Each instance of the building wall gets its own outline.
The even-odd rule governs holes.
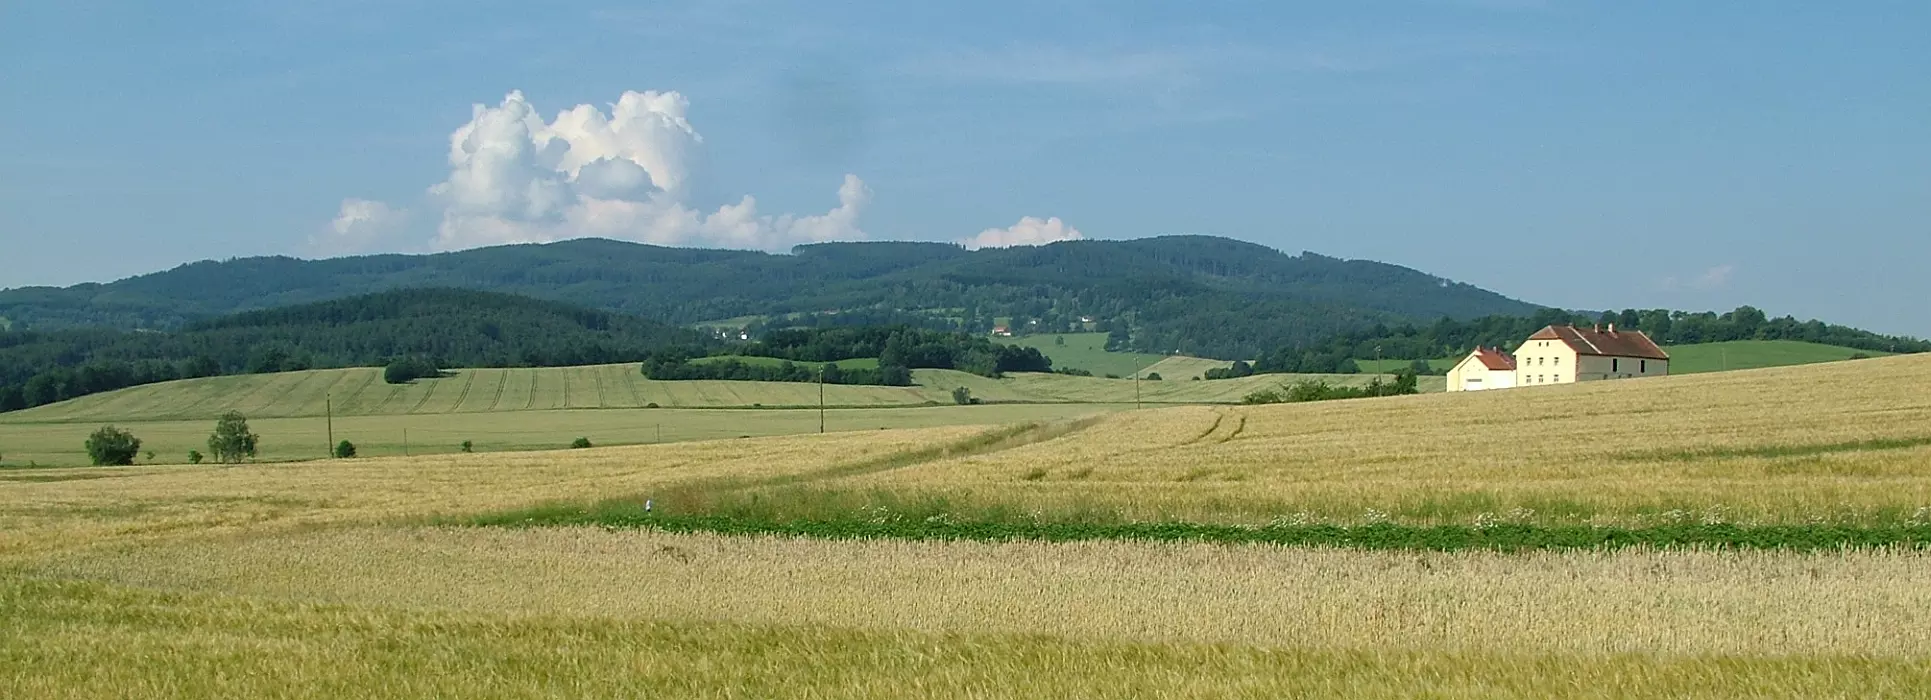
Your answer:
[[[1589,356],[1582,358],[1579,377],[1583,381],[1660,376],[1668,375],[1668,360]]]
[[[1450,370],[1447,376],[1448,391],[1468,391],[1511,388],[1516,385],[1514,372],[1491,370],[1472,354]]]
[[[1579,368],[1577,353],[1565,343],[1559,340],[1528,340],[1515,351],[1517,363],[1515,384],[1519,386],[1531,386],[1577,382]]]

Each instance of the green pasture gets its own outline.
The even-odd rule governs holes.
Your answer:
[[[1798,365],[1849,360],[1858,356],[1871,357],[1886,356],[1891,353],[1861,350],[1830,345],[1787,340],[1749,340],[1673,346],[1664,349],[1671,355],[1670,370],[1671,374],[1684,374]]]
[[[1062,333],[993,338],[998,343],[1038,349],[1052,359],[1054,368],[1084,369],[1102,377],[1108,374],[1127,377],[1165,359],[1162,355],[1142,353],[1108,351],[1105,347],[1108,333]]]

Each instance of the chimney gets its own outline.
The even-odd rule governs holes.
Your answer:
[[[1615,325],[1616,324],[1612,323],[1608,325],[1608,332],[1613,335],[1616,331]]]

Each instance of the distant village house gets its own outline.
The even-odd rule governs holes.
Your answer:
[[[1642,331],[1618,331],[1613,324],[1606,327],[1580,328],[1572,326],[1549,326],[1532,335],[1511,355],[1494,348],[1478,348],[1451,370],[1448,377],[1448,391],[1465,391],[1667,375],[1670,356]]]

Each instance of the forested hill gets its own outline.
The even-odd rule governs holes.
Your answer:
[[[716,344],[699,331],[565,304],[469,290],[420,289],[395,291],[242,314],[199,322],[176,331],[124,331],[104,328],[0,332],[0,410],[10,410],[138,384],[220,374],[273,372],[312,368],[379,365],[399,357],[429,357],[442,366],[559,366],[636,361],[669,347],[700,347]]]
[[[80,326],[175,329],[221,314],[333,299],[389,289],[443,287],[512,293],[682,324],[745,316],[868,310],[948,322],[957,330],[988,331],[996,318],[1023,317],[1062,327],[1085,317],[1132,328],[1131,344],[1142,349],[1233,357],[1389,322],[1531,313],[1538,307],[1401,266],[1312,255],[1290,255],[1259,245],[1206,236],[1174,236],[1130,241],[1069,241],[1046,246],[969,251],[951,244],[891,242],[803,245],[790,254],[660,247],[598,239],[496,247],[430,255],[380,255],[312,261],[274,257],[198,263],[106,284],[0,291],[0,314],[22,327],[47,330]]]

